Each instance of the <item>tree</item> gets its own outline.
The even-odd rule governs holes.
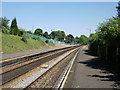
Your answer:
[[[75,37],[75,42],[79,43],[80,41],[78,36]]]
[[[103,62],[106,62],[111,69],[113,69],[113,71],[118,71],[116,72],[120,75],[119,69],[120,67],[120,3],[119,1],[117,9],[118,11],[118,17],[115,17],[111,18],[104,22],[99,25],[97,29],[95,34],[91,34],[90,37],[90,49],[92,46],[92,50],[96,51],[97,55],[101,56],[99,57],[101,58],[105,61]]]
[[[4,18],[0,18],[0,26],[4,26],[4,27],[8,28],[9,21],[5,16]]]
[[[34,33],[34,34],[42,36],[43,34],[43,30],[39,28],[37,28]]]
[[[96,33],[91,35],[90,40],[90,48],[95,51],[96,51],[96,52],[99,56],[107,61],[108,59],[110,64],[111,63],[110,67],[111,65],[112,67],[113,62],[115,65],[115,62],[117,67],[119,63],[120,66],[120,61],[117,60],[120,59],[120,52],[119,54],[120,50],[119,52],[120,44],[120,32],[119,23],[120,19],[119,17],[117,18],[113,18],[109,19],[105,22],[104,22],[99,25],[97,31],[96,29]]]
[[[71,34],[70,34],[66,36],[66,41],[67,43],[71,43],[74,42],[74,36]]]
[[[119,23],[120,18],[112,18],[110,19],[109,19],[105,22],[100,24],[97,30],[98,36],[99,34],[99,38],[103,41],[104,41],[104,44],[107,45],[110,43],[114,42],[114,45],[116,43],[117,44],[120,39],[119,40],[120,36],[120,32]]]
[[[30,31],[26,31],[27,33],[32,34],[32,32]]]
[[[90,48],[89,46],[90,50],[97,52],[98,46],[100,46],[101,42],[102,43],[98,36],[98,33],[94,33],[90,34],[89,40]]]
[[[44,37],[50,39],[50,34],[49,36],[48,32],[45,32],[43,35]]]
[[[89,41],[88,37],[84,36],[86,35],[81,35],[79,38],[79,43],[83,45],[85,45],[89,43]]]
[[[60,30],[56,31],[52,31],[50,35],[52,39],[60,41],[64,41],[65,36],[65,32],[63,31],[58,31]]]
[[[12,21],[10,29],[10,34],[17,35],[19,34],[19,30],[17,25],[17,21],[15,17]]]
[[[120,17],[120,0],[118,3],[117,9],[118,13],[118,17]]]
[[[51,37],[51,39],[55,39],[56,34],[55,31],[52,31],[50,35]]]
[[[9,25],[9,21],[5,16],[4,18],[0,18],[0,30],[4,33],[9,33],[9,28],[8,23]]]

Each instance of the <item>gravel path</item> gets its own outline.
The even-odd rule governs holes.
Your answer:
[[[24,52],[15,53],[7,54],[2,54],[2,60],[15,57],[26,55],[35,53],[39,52],[43,52],[51,50],[61,48],[66,47],[68,46],[59,46],[55,47],[50,47],[38,49],[26,51]]]
[[[98,63],[99,61],[96,62],[96,60],[98,60],[96,56],[90,54],[88,50],[88,47],[87,46],[83,46],[82,48],[81,46],[81,49],[77,57],[71,70],[68,78],[65,84],[64,88],[116,88],[116,86],[115,81],[110,79],[113,75],[113,74],[108,72],[105,70],[101,69],[100,64]]]

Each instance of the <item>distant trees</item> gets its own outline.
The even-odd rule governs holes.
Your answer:
[[[75,38],[75,42],[80,43],[79,37],[77,35]]]
[[[28,33],[32,34],[32,32],[30,31],[25,31],[21,29],[18,28],[17,22],[16,18],[13,19],[10,26],[8,25],[10,20],[5,17],[3,18],[4,17],[0,18],[0,31],[2,31],[2,33],[10,34],[15,35],[21,36],[25,33],[27,32]]]
[[[49,36],[48,32],[45,32],[43,35],[43,37],[50,39],[50,34]]]
[[[26,31],[23,29],[19,27],[18,29],[18,27],[16,18],[13,19],[9,28],[8,22],[9,24],[9,21],[5,16],[4,18],[0,18],[0,30],[4,33],[15,35],[17,35],[23,37],[22,40],[26,42],[26,41],[23,36],[27,35],[25,33],[33,34],[47,38],[48,39],[52,39],[58,41],[69,43],[74,44],[74,42],[81,43],[82,44],[86,44],[88,43],[84,43],[87,41],[85,36],[80,38],[81,37],[79,37],[73,38],[75,37],[71,34],[66,35],[64,31],[59,31],[61,30],[52,31],[49,35],[48,32],[44,32],[43,34],[43,30],[39,28],[38,28],[33,32],[35,33],[33,33],[30,31]]]
[[[0,26],[2,26],[8,28],[9,21],[5,16],[4,18],[0,18]]]
[[[50,35],[52,39],[60,41],[64,41],[65,36],[66,36],[64,31],[58,31],[60,30],[56,31],[52,31]]]
[[[70,43],[74,42],[74,36],[72,34],[68,34],[70,35],[67,35],[65,39],[66,39],[66,43]]]
[[[0,31],[2,31],[4,33],[9,33],[9,28],[8,23],[9,25],[9,21],[5,16],[4,18],[0,18]]]
[[[118,17],[120,17],[120,0],[118,3],[117,9],[118,13]]]
[[[19,30],[17,25],[17,21],[15,17],[12,21],[10,28],[10,34],[17,35],[19,34]]]
[[[66,42],[69,43],[73,42],[77,42],[78,44],[85,45],[89,44],[89,38],[87,36],[83,35],[79,36],[81,37],[76,36],[75,38],[70,34],[66,36]]]
[[[27,33],[32,34],[34,34],[30,31],[26,31]]]
[[[34,33],[34,34],[42,36],[43,34],[43,30],[39,28],[37,28]]]
[[[81,45],[85,45],[89,43],[89,38],[84,35],[81,35],[79,38],[79,42]]]

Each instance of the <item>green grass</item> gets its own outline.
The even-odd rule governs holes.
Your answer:
[[[50,46],[55,46],[55,44],[50,42],[47,44]]]
[[[2,36],[2,32],[0,30],[0,54],[2,51],[2,38],[1,40]]]
[[[40,40],[40,41],[32,39],[28,39],[27,37],[27,43],[26,43],[21,40],[23,38],[21,37],[12,35],[4,34],[3,32],[2,37],[2,49],[3,53],[13,53],[25,51],[30,50],[37,49],[49,46],[54,46],[54,44],[53,43],[49,43],[47,44],[44,42]]]

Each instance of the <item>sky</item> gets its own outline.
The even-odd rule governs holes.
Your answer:
[[[117,11],[115,7],[117,6],[117,2],[2,2],[2,17],[5,17],[10,20],[10,25],[13,18],[15,18],[17,19],[18,26],[30,31],[35,32],[33,31],[37,28],[39,28],[43,29],[44,33],[46,30],[49,34],[52,31],[57,30],[61,30],[65,32],[67,34],[71,34],[75,36],[85,35],[88,36],[90,35],[90,30],[92,34],[96,29],[98,24],[101,23],[107,19],[111,18],[113,16],[117,16]]]

